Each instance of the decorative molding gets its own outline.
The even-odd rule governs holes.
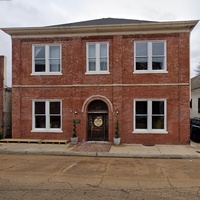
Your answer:
[[[126,35],[154,33],[162,33],[185,32],[190,32],[198,22],[198,20],[192,20],[190,21],[180,21],[158,22],[130,24],[117,24],[119,25],[114,24],[104,25],[82,26],[64,26],[56,27],[58,26],[46,27],[32,27],[2,28],[3,31],[12,36],[12,38],[33,38],[56,37],[77,37],[77,36],[81,37],[88,36],[111,35]]]
[[[159,84],[153,83],[145,84],[81,84],[63,85],[13,85],[12,88],[62,88],[85,87],[148,87],[170,86],[190,86],[190,83],[163,83]]]
[[[105,103],[107,103],[110,107],[110,111],[113,112],[113,106],[111,102],[107,97],[100,95],[93,95],[91,96],[85,100],[85,101],[82,106],[82,112],[86,112],[86,107],[87,109],[88,104],[94,100],[102,100],[103,99]]]

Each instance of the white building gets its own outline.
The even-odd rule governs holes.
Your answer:
[[[200,117],[200,75],[197,76],[191,79],[191,94],[190,111],[190,116],[191,118],[196,117]]]

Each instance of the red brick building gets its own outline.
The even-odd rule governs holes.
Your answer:
[[[190,67],[190,33],[198,21],[163,22],[156,22],[107,18],[103,19],[46,27],[22,28],[7,28],[3,30],[12,36],[13,65],[12,112],[12,138],[62,139],[70,139],[73,127],[72,120],[77,119],[77,134],[80,140],[108,141],[112,143],[117,119],[119,123],[120,135],[123,143],[170,144],[187,144],[189,137],[189,125],[190,113],[189,102],[190,80],[189,71]]]

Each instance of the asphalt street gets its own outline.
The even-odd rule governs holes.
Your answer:
[[[58,156],[39,155],[0,154],[0,200],[24,200],[28,199],[32,200],[45,199],[51,200],[76,199],[86,200],[87,199],[107,199],[112,200],[124,199],[128,200],[137,199],[149,200],[164,199],[173,199],[181,200],[185,199],[196,200],[200,200],[200,173],[199,169],[200,163],[200,159],[160,159],[138,158],[90,157]]]

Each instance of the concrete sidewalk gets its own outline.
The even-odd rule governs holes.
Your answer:
[[[118,146],[107,143],[108,144],[102,143],[97,144],[104,145],[110,145],[108,152],[91,151],[93,152],[87,151],[76,151],[73,149],[77,146],[70,143],[64,144],[50,144],[16,143],[2,143],[0,139],[0,154],[23,154],[46,155],[54,155],[77,156],[82,156],[105,157],[113,157],[146,158],[186,158],[190,159],[195,158],[200,158],[200,144],[195,143],[191,142],[190,145],[164,145],[146,146],[138,144],[122,144]],[[79,146],[84,143],[78,143]]]

